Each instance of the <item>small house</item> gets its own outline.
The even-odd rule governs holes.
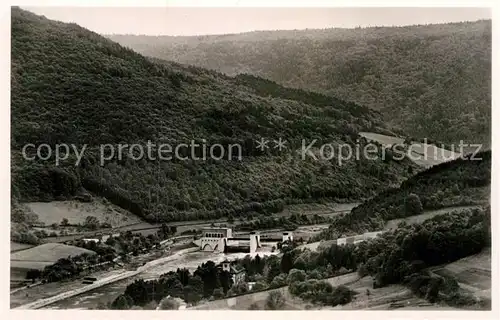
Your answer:
[[[221,263],[222,270],[225,271],[229,272],[233,281],[233,285],[235,285],[239,283],[246,281],[245,280],[246,273],[244,269],[238,266],[234,265],[233,265],[227,260],[226,260]]]

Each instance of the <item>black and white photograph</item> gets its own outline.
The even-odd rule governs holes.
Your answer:
[[[136,6],[58,6],[14,5],[10,6],[10,130],[4,144],[9,147],[10,199],[10,310],[152,310],[331,311],[330,317],[337,317],[335,310],[436,311],[490,311],[495,309],[492,277],[495,253],[492,247],[492,37],[492,7],[216,7],[142,6],[138,1]]]

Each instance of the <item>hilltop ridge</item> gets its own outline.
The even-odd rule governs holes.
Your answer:
[[[344,29],[337,28],[325,29],[258,31],[239,34],[183,37],[133,35],[107,35],[110,39],[148,56],[185,63],[219,71],[231,75],[244,73],[259,76],[287,86],[325,93],[378,110],[383,114],[383,121],[418,140],[426,138],[447,143],[457,143],[461,140],[471,143],[490,144],[491,117],[491,19],[469,22],[393,27],[379,27]]]

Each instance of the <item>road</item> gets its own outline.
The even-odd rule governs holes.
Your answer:
[[[38,300],[31,303],[25,304],[15,308],[16,309],[38,309],[56,302],[65,299],[90,291],[111,283],[131,277],[150,270],[163,263],[174,260],[187,253],[197,250],[199,248],[190,248],[179,251],[172,255],[151,261],[133,271],[124,271],[120,274],[116,274],[100,279],[89,285],[76,289],[67,291],[57,295],[47,298]]]
[[[119,227],[106,229],[101,229],[98,231],[90,231],[64,236],[43,238],[43,243],[59,243],[85,238],[93,238],[99,235],[129,231],[134,232],[148,232],[155,233],[161,226],[161,224],[152,224],[142,222],[138,223],[132,224]],[[168,223],[169,226],[176,226],[177,228],[188,227],[208,227],[213,223],[227,223],[227,219],[220,219],[216,220],[205,220],[181,221]],[[346,213],[350,212],[350,208],[349,210],[342,210],[330,212],[318,213],[318,215],[328,217],[334,216],[342,213]],[[271,229],[269,230],[264,230],[265,232],[280,231],[284,229]],[[249,232],[240,231],[236,233],[240,234],[248,234]]]

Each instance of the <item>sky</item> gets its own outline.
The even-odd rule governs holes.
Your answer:
[[[22,8],[51,19],[66,22],[74,22],[86,28],[101,34],[135,34],[158,35],[196,35],[236,33],[259,30],[283,30],[342,27],[347,28],[377,26],[395,26],[466,21],[473,21],[481,19],[491,19],[491,9],[487,8],[333,8],[218,8],[197,8],[165,7],[159,8],[147,7],[23,7]]]

